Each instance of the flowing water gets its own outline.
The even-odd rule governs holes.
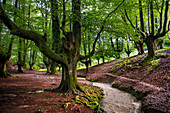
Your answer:
[[[104,92],[104,96],[101,102],[103,104],[101,105],[104,110],[108,113],[142,113],[141,108],[141,101],[138,101],[135,97],[130,94],[119,90],[115,88],[112,88],[110,84],[98,83],[95,82],[94,81],[93,86],[97,86],[103,89]]]

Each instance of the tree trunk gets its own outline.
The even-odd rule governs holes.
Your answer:
[[[33,65],[32,64],[28,64],[30,65],[30,69],[28,70],[33,70]]]
[[[145,60],[148,60],[154,58],[155,54],[153,45],[154,43],[154,41],[152,37],[147,37],[146,39],[146,43],[148,50],[148,55]]]
[[[140,52],[141,55],[144,54],[143,43],[141,42],[139,42]]]
[[[18,64],[17,62],[18,67],[18,71],[16,72],[23,73],[22,66],[23,66],[22,62],[23,64],[21,52],[22,48],[22,41],[23,40],[19,39],[18,52]]]
[[[22,66],[22,65],[18,63],[18,68],[17,72],[19,73],[23,73]]]
[[[86,73],[90,72],[89,71],[89,62],[87,62],[85,63],[86,67]]]
[[[100,59],[96,59],[98,60],[98,64],[100,64]]]
[[[0,57],[0,77],[7,78],[9,76],[10,76],[7,71],[6,66],[6,60],[5,59],[1,59]]]
[[[51,72],[50,74],[57,74],[56,67],[57,67],[57,63],[54,62],[52,63],[50,68]]]
[[[70,64],[63,66],[62,67],[62,80],[59,87],[58,86],[57,90],[69,93],[73,93],[77,91],[78,90],[84,91],[83,87],[78,83],[77,78],[77,63],[74,59],[73,57],[72,59],[69,60],[71,60]]]
[[[30,62],[29,64],[30,68],[29,70],[33,70],[33,65],[35,64]]]
[[[103,61],[104,64],[105,62],[104,56],[101,57]]]
[[[50,69],[51,65],[47,64],[46,67],[47,69],[46,74],[50,74],[51,73]]]

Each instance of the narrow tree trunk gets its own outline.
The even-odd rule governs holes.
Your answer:
[[[140,54],[144,54],[143,43],[141,42],[139,42],[140,52]]]
[[[103,62],[104,63],[105,63],[105,59],[103,55],[101,58],[102,58]]]
[[[18,71],[19,73],[23,73],[22,66],[23,66],[22,62],[23,64],[22,59],[21,50],[22,46],[21,48],[22,44],[21,39],[19,39],[18,52],[18,64],[17,62],[18,67]]]
[[[19,73],[23,73],[22,66],[22,65],[18,63],[18,68],[17,72]]]
[[[47,69],[46,74],[50,74],[51,73],[50,68],[52,66],[47,64],[46,67]]]
[[[153,45],[154,41],[152,37],[147,37],[146,42],[146,43],[148,50],[148,55],[145,60],[148,60],[154,58],[155,54]]]
[[[140,49],[137,42],[134,41],[135,45],[136,50],[137,48],[138,54],[138,55],[142,54],[140,53]]]
[[[98,64],[100,64],[100,59],[96,59],[98,60]]]
[[[26,63],[27,51],[28,39],[26,44],[25,40],[26,41],[25,39],[23,40],[24,48],[23,61],[23,66],[24,70],[26,67]]]
[[[33,70],[33,67],[34,63],[29,63],[30,67],[29,71],[30,70]]]
[[[57,63],[54,62],[52,63],[50,68],[51,72],[50,74],[57,74],[56,67],[57,67]]]
[[[1,59],[0,57],[0,77],[7,78],[9,76],[10,76],[7,71],[6,68],[6,60],[5,59]]]
[[[89,62],[88,61],[85,63],[86,67],[86,73],[90,72],[89,71]]]

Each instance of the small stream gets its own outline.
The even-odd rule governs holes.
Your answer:
[[[101,101],[102,105],[101,105],[104,110],[108,113],[142,113],[141,108],[142,104],[141,106],[141,101],[138,101],[135,97],[130,94],[119,90],[115,88],[112,88],[110,84],[101,83],[97,83],[95,82],[94,81],[93,86],[97,86],[103,89],[104,92],[104,96],[102,100]]]

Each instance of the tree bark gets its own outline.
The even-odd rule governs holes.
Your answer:
[[[100,59],[98,57],[97,62],[98,60],[98,64],[100,64]]]
[[[33,70],[33,67],[34,63],[29,63],[30,69],[28,70]]]
[[[0,45],[0,77],[7,78],[8,76],[12,76],[7,72],[6,65],[7,62],[10,58],[12,53],[12,49],[13,43],[14,38],[11,38],[11,42],[10,42],[8,51],[6,52],[2,51],[1,44]],[[0,40],[1,42],[1,37]]]
[[[140,41],[138,44],[139,44],[140,52],[141,56],[144,52],[143,45],[143,42]]]
[[[18,52],[18,63],[17,61],[18,68],[17,72],[22,73],[23,73],[22,67],[23,65],[22,57],[21,53],[22,45],[22,41],[23,40],[19,39]]]
[[[7,71],[6,66],[6,61],[7,61],[5,57],[3,58],[2,59],[2,55],[0,55],[0,77],[7,78],[9,76],[10,76]]]
[[[153,45],[154,43],[154,39],[151,37],[147,37],[146,42],[146,43],[148,50],[148,55],[145,60],[148,60],[154,58],[155,54]]]
[[[58,64],[54,62],[53,61],[50,68],[51,72],[50,74],[57,74],[56,68]]]
[[[63,64],[62,69],[62,80],[59,87],[58,86],[57,90],[66,92],[73,93],[77,91],[78,90],[84,91],[83,87],[78,83],[77,78],[77,60],[76,62],[77,57],[75,55],[74,57],[68,58],[69,62],[69,64],[64,66]]]

